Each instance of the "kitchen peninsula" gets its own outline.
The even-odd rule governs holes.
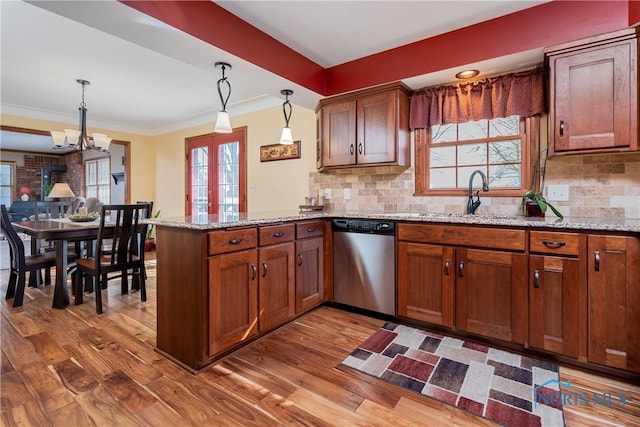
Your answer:
[[[332,218],[386,219],[396,221],[396,287],[398,320],[492,343],[512,350],[523,351],[607,374],[633,379],[640,375],[640,310],[640,221],[585,218],[550,218],[496,217],[441,213],[291,212],[244,213],[229,217],[213,216],[149,219],[157,228],[157,349],[194,373],[232,351],[321,304],[332,301]]]

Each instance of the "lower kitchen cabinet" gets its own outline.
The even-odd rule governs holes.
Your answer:
[[[520,344],[524,343],[526,334],[528,301],[527,292],[526,255],[515,253],[489,250],[460,249],[456,251],[456,327],[461,330],[489,337]]]
[[[295,314],[295,275],[294,252],[294,242],[282,243],[284,244],[273,245],[259,249],[259,331],[264,331],[285,322]]]
[[[538,255],[530,255],[529,290],[529,332],[530,346],[536,348],[576,358],[579,356],[580,316],[579,309],[580,300],[579,295],[581,264],[580,260],[565,257]]]
[[[212,356],[258,333],[258,285],[257,262],[257,249],[243,251],[215,256],[209,259],[209,356]]]
[[[323,242],[323,238],[312,238],[296,241],[296,251],[297,255],[296,266],[296,301],[295,305],[296,309],[296,313],[300,313],[308,309],[321,303],[324,299],[324,271],[323,267],[324,259],[323,255],[324,249]]]
[[[588,235],[588,360],[591,362],[622,369],[640,372],[640,237]]]
[[[397,316],[428,322],[448,327],[453,327],[454,315],[455,261],[453,248],[444,246],[416,243],[400,242],[397,246]]]

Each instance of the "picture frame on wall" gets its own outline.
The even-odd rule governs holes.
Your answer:
[[[263,162],[292,159],[301,158],[301,141],[299,140],[290,145],[280,144],[274,144],[262,146],[260,148],[260,161]]]

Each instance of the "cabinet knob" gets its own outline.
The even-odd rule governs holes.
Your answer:
[[[560,120],[559,125],[559,135],[560,137],[564,137],[564,135],[565,125],[564,120]]]
[[[447,258],[447,260],[445,260],[445,275],[447,275],[447,277],[450,273],[450,262]]]
[[[310,227],[305,230],[309,233],[311,233],[315,231],[315,228],[311,227]]]
[[[298,255],[298,266],[302,266],[303,258],[302,254],[300,252]]]
[[[242,243],[243,241],[243,239],[241,238],[239,239],[232,239],[228,240],[228,243],[232,245],[236,245]]]
[[[463,278],[464,276],[464,263],[462,261],[459,263],[458,270],[458,274],[460,278]]]
[[[358,147],[358,153],[361,154],[363,153],[363,145],[361,142]]]
[[[534,272],[534,288],[539,288],[540,282],[540,274],[539,270],[535,269]]]
[[[600,255],[599,251],[594,251],[594,270],[597,272],[601,271],[600,270]]]
[[[278,238],[283,237],[285,233],[280,231],[278,232],[273,233],[273,237]]]
[[[352,144],[350,144],[349,151],[350,155],[353,155],[354,153],[354,145]]]
[[[266,262],[262,262],[263,272],[262,277],[266,277],[268,270],[267,264]]]
[[[251,264],[252,272],[253,273],[252,276],[251,280],[255,280],[257,275],[257,269],[255,264]]]

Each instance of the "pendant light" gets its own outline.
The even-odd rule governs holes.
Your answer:
[[[292,111],[292,107],[289,101],[288,97],[293,94],[293,90],[285,89],[281,90],[281,94],[285,95],[286,99],[282,107],[285,120],[285,126],[282,131],[281,137],[279,142],[280,144],[289,145],[293,144],[292,132],[289,126],[289,122],[291,117]]]
[[[225,74],[226,68],[231,69],[231,65],[225,62],[215,62],[215,68],[221,68],[222,72],[222,78],[217,81],[217,89],[220,100],[223,109],[218,113],[214,129],[214,132],[219,133],[231,133],[232,129],[226,107],[228,101],[231,93],[231,86]],[[226,84],[227,88],[227,93],[226,97],[223,97],[221,86],[222,84]]]
[[[52,137],[55,149],[69,148],[76,149],[81,151],[86,150],[96,150],[104,152],[108,151],[111,140],[107,135],[99,133],[92,134],[93,139],[89,140],[87,135],[86,124],[86,118],[87,110],[85,100],[85,87],[91,84],[88,80],[78,79],[75,81],[82,86],[82,96],[79,110],[80,114],[79,125],[79,129],[64,129],[64,132],[60,131],[50,131]],[[65,146],[65,139],[67,143]]]

